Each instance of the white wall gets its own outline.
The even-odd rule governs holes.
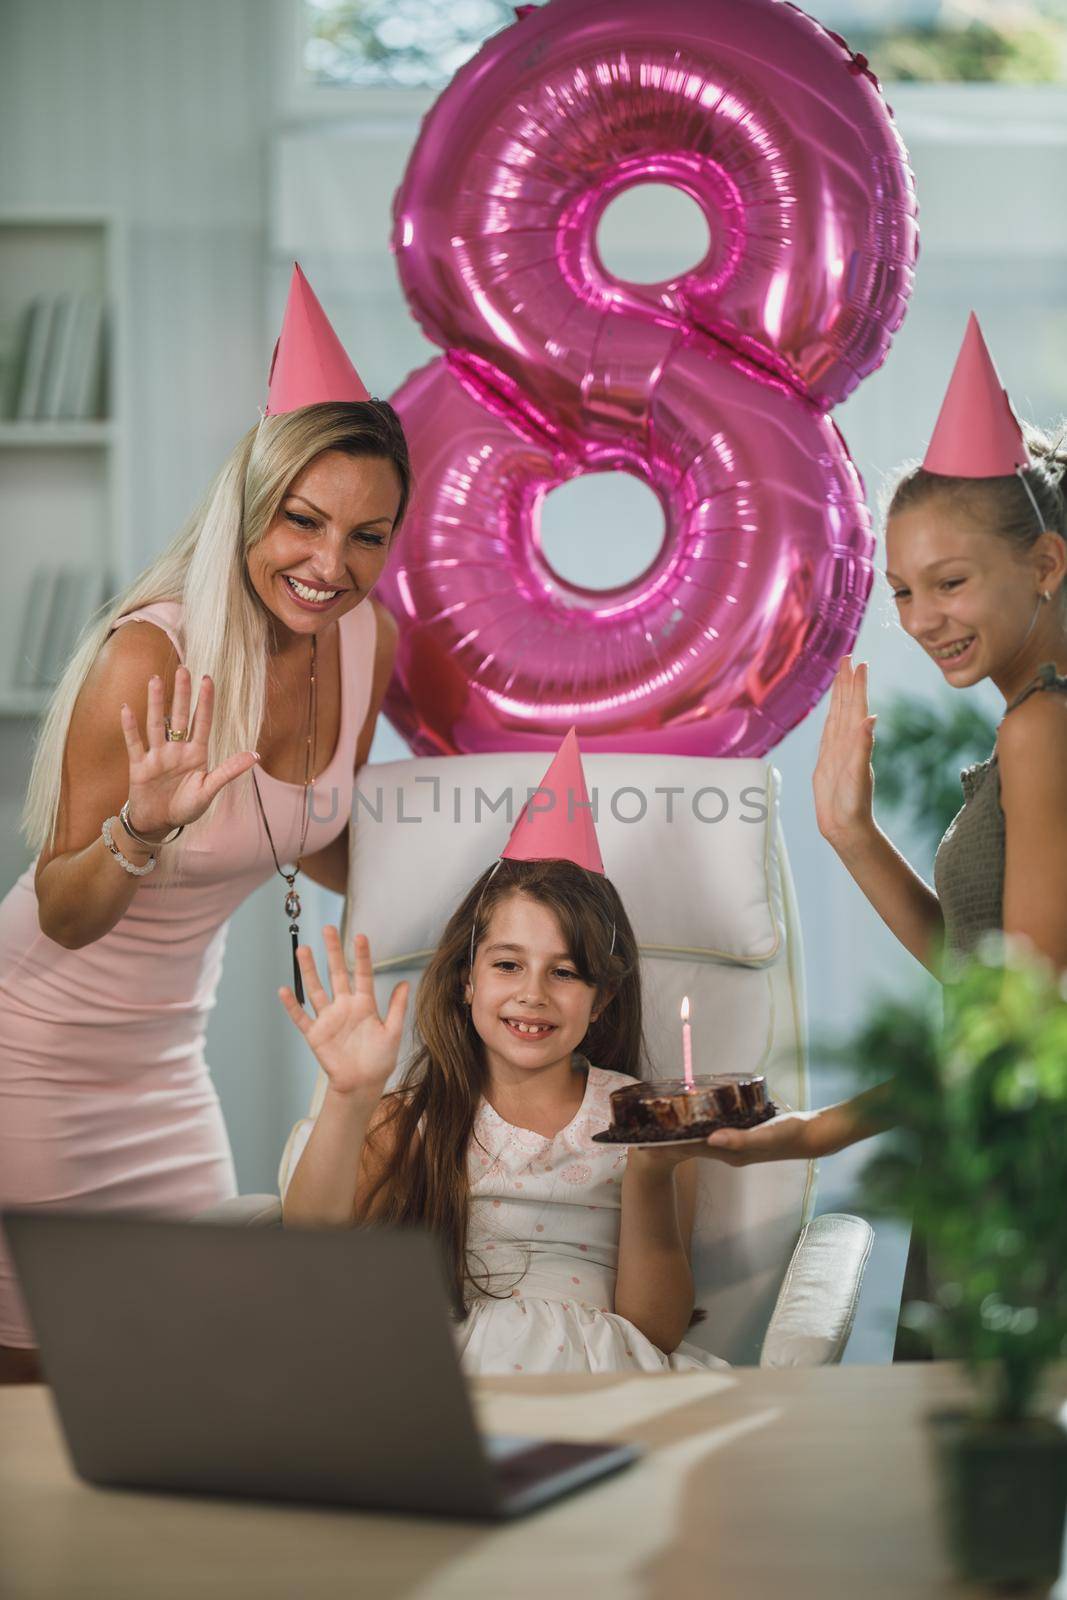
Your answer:
[[[240,433],[255,419],[293,255],[298,255],[368,380],[385,394],[433,353],[406,312],[388,251],[389,204],[428,97],[347,99],[343,122],[297,104],[291,93],[291,6],[287,0],[6,0],[0,24],[0,208],[113,206],[129,224],[128,331],[132,433],[129,491],[135,552],[144,561],[168,540]],[[1067,216],[1061,202],[1067,121],[1061,89],[894,90],[890,97],[917,173],[923,242],[916,293],[887,365],[836,415],[871,492],[900,459],[922,451],[971,306],[978,311],[1009,391],[1021,411],[1047,421],[1063,406],[1061,370],[1067,323]],[[208,1051],[229,1119],[243,1188],[268,1187],[285,1131],[310,1092],[312,1072],[283,1029],[274,993],[287,961],[281,880],[274,880],[235,916]],[[879,986],[911,980],[913,965],[871,911],[814,830],[809,780],[823,714],[816,710],[774,753],[784,777],[785,823],[805,930],[811,1020],[816,1031],[852,1023]],[[896,691],[937,692],[934,671],[897,629],[880,584],[861,632],[857,653],[870,660],[874,710]],[[4,889],[18,866],[12,832],[25,781],[29,729],[0,722],[0,827],[5,835]],[[639,211],[615,242],[643,268],[648,228]],[[339,900],[317,890],[308,896],[308,929],[340,914]],[[383,728],[375,747],[376,760],[404,753],[398,737]],[[826,1168],[824,1195],[840,1187],[837,1161]]]
[[[250,0],[6,0],[0,12],[0,209],[110,209],[124,220],[128,239],[125,384],[130,416],[128,503],[135,563],[142,565],[168,542],[262,402],[272,337],[265,332],[268,141],[274,122],[270,6]],[[267,1185],[286,1104],[278,1103],[289,1054],[279,1047],[273,988],[285,938],[259,910],[262,891],[233,920],[225,983],[211,1031],[212,1058],[226,1103],[243,1181]],[[28,767],[29,727],[0,719],[0,816],[5,890],[26,859],[15,831]],[[2,538],[32,536],[32,530],[4,529]]]

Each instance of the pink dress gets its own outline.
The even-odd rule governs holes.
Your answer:
[[[240,903],[273,875],[278,889],[276,972],[265,978],[263,1005],[279,1006],[273,989],[291,975],[290,943],[283,911],[285,884],[277,875],[254,795],[243,820],[213,811],[199,841],[186,852],[182,883],[159,890],[151,873],[142,879],[126,913],[108,934],[79,950],[69,950],[47,938],[39,929],[32,865],[0,903],[0,1205],[39,1205],[191,1215],[236,1193],[231,1148],[203,1051],[207,1019],[215,1000],[230,916]],[[373,606],[366,600],[340,619],[341,714],[338,742],[330,763],[316,781],[305,854],[321,850],[343,830],[351,811],[356,743],[369,706],[377,628]],[[303,788],[258,772],[258,783],[280,862],[295,860],[303,818]],[[36,1343],[0,1236],[0,1344],[25,1348]],[[163,629],[183,658],[180,602],[157,602],[121,619],[150,621]]]

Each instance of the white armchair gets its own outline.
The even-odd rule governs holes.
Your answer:
[[[803,1110],[808,1104],[803,958],[794,893],[778,812],[779,775],[763,760],[582,753],[605,867],[627,907],[642,952],[647,1038],[657,1074],[681,1075],[680,1001],[690,996],[695,1071],[765,1070],[775,1101]],[[698,1302],[707,1315],[686,1337],[735,1364],[814,1365],[839,1361],[848,1338],[872,1237],[868,1223],[850,1216],[813,1217],[816,1165],[788,1162],[738,1169],[702,1162],[693,1260]],[[401,977],[417,982],[445,920],[469,885],[498,854],[524,801],[543,775],[550,753],[545,751],[407,760],[364,769],[353,812],[351,873],[342,933],[347,954],[356,930],[370,935],[381,1004]],[[322,1101],[326,1081],[321,1076],[307,1117],[294,1127],[282,1157],[278,1183],[283,1194]],[[272,1197],[245,1197],[208,1213],[204,1220],[277,1221],[279,1205]],[[407,1034],[400,1060],[411,1053]]]

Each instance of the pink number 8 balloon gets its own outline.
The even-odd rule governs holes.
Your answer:
[[[408,525],[378,589],[402,625],[397,671],[385,708],[417,754],[550,746],[574,723],[585,748],[760,756],[810,711],[855,638],[872,581],[870,522],[859,477],[828,411],[882,361],[906,308],[918,246],[914,189],[903,146],[864,58],[785,0],[549,0],[492,39],[456,76],[427,116],[395,201],[393,245],[404,290],[422,328],[446,353],[411,376],[393,398],[410,437],[418,487]],[[615,590],[582,590],[555,573],[539,545],[539,505],[549,489],[581,473],[625,469],[648,483],[662,503],[667,534],[645,572]],[[595,235],[606,204],[626,187],[651,180],[679,186],[704,210],[712,240],[704,259],[676,278],[652,285],[625,284],[605,269]]]

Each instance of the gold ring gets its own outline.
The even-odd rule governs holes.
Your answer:
[[[180,742],[188,741],[190,735],[188,730],[176,730],[171,727],[169,719],[165,719],[165,736],[167,741]]]

